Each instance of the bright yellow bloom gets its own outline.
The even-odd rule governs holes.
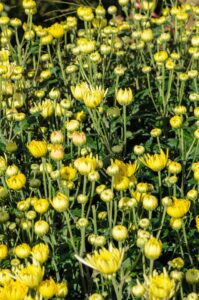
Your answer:
[[[195,217],[196,227],[199,232],[199,215]]]
[[[171,299],[175,291],[175,283],[174,279],[171,279],[167,274],[163,273],[159,275],[154,275],[150,278],[149,289],[149,299],[152,300],[162,300],[160,299],[166,300]]]
[[[137,202],[141,202],[146,194],[147,193],[140,193],[139,191],[135,191],[132,193],[132,197],[136,199]]]
[[[30,246],[26,243],[23,243],[15,247],[15,252],[16,256],[22,259],[27,258],[30,254],[31,250]]]
[[[83,100],[83,96],[85,92],[88,88],[88,84],[86,82],[83,82],[79,83],[75,86],[71,86],[71,90],[73,97],[77,100],[81,101]]]
[[[117,173],[114,177],[114,188],[117,190],[123,190],[128,189],[131,182],[134,183],[135,183],[136,180],[134,175],[138,168],[138,164],[136,160],[133,164],[129,163],[126,163],[126,165],[123,161],[117,160],[115,160],[114,164],[119,167],[117,168],[119,169]]]
[[[24,300],[24,299],[28,292],[28,287],[24,284],[18,281],[15,281],[11,280],[7,283],[6,283],[4,287],[0,293],[0,299],[5,300]]]
[[[47,118],[51,116],[54,112],[55,108],[54,106],[54,102],[52,100],[48,99],[47,99],[43,101],[38,107],[39,110],[41,115],[45,118]]]
[[[51,298],[55,295],[57,290],[57,286],[55,282],[52,278],[46,280],[41,282],[38,288],[40,295],[44,298],[50,299]]]
[[[73,168],[71,164],[69,166],[65,166],[61,168],[60,173],[61,178],[67,181],[73,181],[75,179],[77,172],[75,168]]]
[[[37,158],[45,156],[48,150],[47,147],[47,143],[45,141],[41,141],[33,140],[31,142],[27,144],[27,147],[29,151],[33,156]]]
[[[8,249],[6,245],[4,244],[0,244],[0,261],[4,259],[8,256]]]
[[[165,62],[168,58],[168,53],[165,51],[161,51],[154,54],[154,59],[157,63],[161,63]]]
[[[92,13],[92,9],[91,7],[83,6],[79,6],[77,10],[77,14],[80,19],[84,21],[88,21],[88,22],[93,20],[94,16],[93,11]]]
[[[138,159],[147,167],[156,172],[158,172],[165,168],[167,164],[168,158],[168,149],[166,153],[166,155],[162,149],[161,148],[160,154],[153,154],[155,155],[146,154],[141,158]]]
[[[36,265],[32,264],[33,265],[27,265],[29,266],[22,268],[24,269],[18,270],[16,272],[16,276],[18,280],[30,288],[34,288],[38,287],[38,286],[42,280],[44,275],[44,267],[43,269],[40,265]]]
[[[33,205],[36,212],[40,214],[44,214],[46,211],[47,213],[47,211],[49,207],[49,201],[47,199],[43,198],[39,199],[37,199],[35,200]]]
[[[173,267],[174,268],[180,269],[184,267],[184,261],[181,257],[177,257],[168,262],[169,266]]]
[[[60,282],[62,283],[57,283],[57,289],[56,296],[61,298],[65,298],[68,294],[68,286],[66,282]]]
[[[84,103],[87,107],[92,109],[95,108],[100,105],[100,104],[105,96],[107,91],[106,91],[100,87],[95,87],[97,88],[88,88],[83,95],[83,99]]]
[[[124,250],[120,250],[116,248],[114,248],[111,243],[108,248],[110,249],[102,248],[98,251],[94,251],[93,255],[88,254],[84,261],[81,257],[77,256],[76,257],[76,258],[86,265],[98,271],[104,275],[111,275],[117,272],[122,262],[124,253]]]
[[[189,211],[190,205],[190,201],[188,200],[182,199],[178,199],[174,197],[173,198],[174,200],[172,205],[167,208],[167,214],[172,217],[175,218],[180,218],[184,217],[185,214]]]
[[[10,281],[12,277],[12,274],[10,269],[1,269],[0,272],[0,285],[4,286],[4,285]]]
[[[49,248],[48,244],[40,243],[36,245],[32,248],[32,252],[31,253],[33,258],[38,262],[42,264],[47,261],[47,260],[49,256]]]
[[[19,190],[23,188],[25,186],[26,182],[26,176],[24,174],[20,173],[17,173],[19,174],[10,177],[6,179],[6,182],[9,188],[15,190]]]
[[[48,32],[55,38],[58,39],[56,38],[61,38],[64,34],[64,27],[63,25],[58,23],[55,23],[48,28]]]
[[[54,209],[58,212],[62,212],[66,210],[67,208],[68,210],[69,204],[69,198],[67,196],[60,192],[58,192],[53,198],[51,203]]]

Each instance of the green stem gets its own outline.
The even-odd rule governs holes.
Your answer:
[[[119,293],[119,288],[118,283],[114,277],[112,277],[112,282],[116,296],[116,299],[118,300],[122,300],[122,296],[120,292]]]
[[[57,43],[57,54],[59,62],[59,63],[61,70],[62,76],[64,81],[64,85],[66,85],[66,77],[63,64],[61,53],[60,44],[60,40],[58,40]]]
[[[123,131],[124,146],[124,156],[126,152],[127,135],[126,137],[126,134],[127,121],[126,114],[126,107],[127,106],[123,105],[123,125],[124,125],[123,129],[124,133]]]
[[[190,262],[192,266],[194,265],[193,262],[192,256],[191,256],[188,242],[184,223],[182,220],[182,227],[184,240],[187,250]]]
[[[166,207],[164,207],[164,208],[161,221],[160,227],[157,234],[156,238],[159,239],[160,233],[161,235],[161,230],[162,230],[166,215]]]

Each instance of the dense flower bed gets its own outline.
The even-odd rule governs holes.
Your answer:
[[[19,18],[9,18],[0,2],[0,207],[0,300],[84,299],[95,300],[147,299],[154,300],[180,299],[195,300],[199,299],[199,244],[198,240],[199,222],[199,87],[198,83],[199,61],[199,8],[197,1],[181,3],[172,0],[170,5],[164,4],[159,15],[154,13],[155,1],[138,1],[118,0],[123,15],[118,14],[116,5],[105,10],[101,3],[95,8],[88,6],[77,6],[76,16],[68,16],[64,21],[53,23],[48,27],[35,24],[34,19],[38,4],[33,0],[22,0],[22,6],[27,19],[24,24]]]

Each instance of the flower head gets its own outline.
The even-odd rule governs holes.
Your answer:
[[[42,157],[46,155],[48,149],[47,148],[47,143],[45,141],[41,141],[33,140],[29,143],[28,143],[27,147],[29,151],[32,155],[33,156],[36,158]]]
[[[83,99],[84,103],[87,107],[92,109],[97,107],[98,106],[99,106],[105,96],[107,92],[108,91],[106,91],[100,87],[93,88],[91,87],[87,89],[83,95]]]
[[[63,25],[58,23],[55,23],[48,28],[48,32],[55,38],[59,38],[63,36],[64,34],[64,27]]]
[[[0,295],[0,299],[7,300],[24,300],[24,299],[28,292],[28,287],[23,283],[18,281],[10,280],[10,281],[6,283],[3,289],[1,290]]]
[[[152,170],[156,172],[158,172],[165,168],[167,164],[168,158],[168,149],[166,153],[166,155],[162,149],[161,148],[160,154],[153,154],[155,155],[146,154],[141,158],[138,159],[146,166]]]
[[[120,267],[121,263],[123,259],[124,251],[118,249],[114,247],[110,243],[109,248],[110,249],[102,248],[98,251],[94,251],[93,255],[88,254],[86,258],[84,260],[77,256],[75,257],[79,260],[90,267],[98,271],[104,275],[111,275],[117,272]]]
[[[26,176],[24,174],[20,173],[19,173],[16,175],[12,176],[8,178],[7,178],[6,182],[9,188],[15,190],[19,190],[23,188],[25,186],[26,182]]]
[[[151,276],[149,283],[149,299],[153,299],[160,300],[162,299],[166,300],[171,299],[172,295],[173,296],[175,289],[175,283],[174,279],[171,279],[167,273],[163,273],[159,275],[155,275]]]
[[[190,205],[190,201],[188,200],[182,199],[178,199],[174,197],[174,201],[173,201],[172,205],[167,208],[167,214],[172,217],[175,218],[181,218],[189,211]]]
[[[130,183],[134,183],[136,180],[136,179],[134,175],[139,167],[137,162],[136,160],[133,164],[131,163],[124,163],[124,162],[119,160],[115,160],[114,165],[118,167],[118,171],[117,173],[114,177],[114,188],[117,190],[124,190],[128,188],[130,184]]]
[[[52,278],[46,280],[41,282],[38,289],[40,295],[44,298],[50,299],[51,298],[55,295],[57,290],[57,286],[55,282]]]
[[[44,267],[43,269],[40,265],[36,265],[32,264],[33,265],[29,265],[20,270],[17,270],[15,274],[18,280],[27,286],[31,288],[34,288],[38,286],[42,280],[44,275]]]
[[[123,90],[124,89],[119,89],[116,93],[116,98],[119,104],[125,106],[131,104],[133,102],[134,98],[132,90],[130,88],[126,88]]]

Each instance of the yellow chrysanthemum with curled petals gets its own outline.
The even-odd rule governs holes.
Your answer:
[[[161,148],[160,154],[156,154],[150,155],[151,154],[146,154],[142,157],[138,159],[147,167],[156,172],[158,172],[165,168],[167,164],[168,158],[168,149],[165,154],[164,152]]]
[[[1,290],[0,295],[0,300],[24,300],[24,299],[28,292],[28,287],[24,284],[18,281],[10,280],[9,282],[5,284],[4,288]]]
[[[120,250],[114,247],[110,244],[108,249],[104,248],[102,248],[98,251],[94,251],[94,253],[90,255],[89,253],[85,259],[83,259],[77,255],[76,257],[77,259],[86,265],[100,272],[101,274],[106,275],[111,275],[116,273],[120,267],[123,259],[124,254],[124,250]]]
[[[172,205],[167,208],[167,214],[172,217],[175,218],[180,218],[184,217],[185,214],[189,211],[190,205],[190,201],[185,199],[178,199],[174,197],[173,196],[174,201],[173,201]]]
[[[175,283],[174,279],[172,279],[165,273],[163,273],[159,275],[155,275],[151,276],[149,286],[149,299],[152,300],[159,300],[163,299],[166,300],[171,299],[175,291]]]
[[[124,162],[119,160],[115,160],[114,164],[118,166],[119,169],[118,173],[114,176],[114,188],[121,191],[129,188],[130,183],[132,183],[136,182],[136,179],[134,175],[138,168],[138,164],[136,160],[133,164],[131,163],[124,163]]]

